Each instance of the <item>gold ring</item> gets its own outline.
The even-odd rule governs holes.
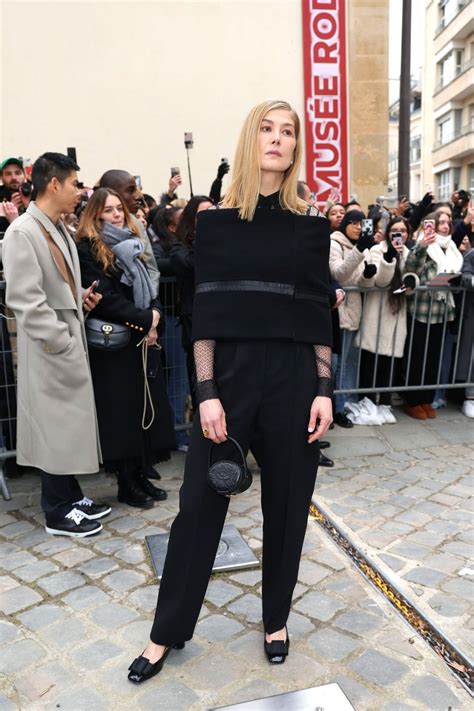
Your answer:
[[[203,429],[203,436],[206,438],[210,437],[209,436],[209,431],[207,429]]]

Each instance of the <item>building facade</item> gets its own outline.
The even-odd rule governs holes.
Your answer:
[[[448,200],[453,191],[463,188],[474,191],[474,0],[426,0],[426,24],[425,57],[423,76],[423,145],[422,170],[426,184],[430,182],[432,174],[436,195],[441,200]]]
[[[410,116],[410,200],[419,201],[429,186],[422,183],[422,152],[423,148],[422,131],[422,96],[420,83],[413,83],[411,91]],[[389,164],[388,185],[391,195],[397,195],[398,171],[398,163],[399,99],[389,106]]]
[[[67,146],[76,146],[82,181],[91,186],[107,168],[122,168],[141,176],[144,189],[155,196],[167,188],[171,165],[181,167],[184,183],[179,195],[189,195],[183,132],[194,133],[194,148],[190,153],[194,193],[208,193],[222,156],[232,160],[243,119],[253,105],[265,99],[287,99],[304,118],[302,0],[100,0],[24,1],[3,0],[2,65],[2,157],[19,155],[33,159],[46,150],[66,151]],[[388,38],[388,0],[346,0],[350,188],[366,205],[387,188]],[[337,0],[320,0],[321,11],[329,10]],[[21,61],[18,61],[18,28],[21,28]],[[366,31],[376,22],[376,33]],[[307,170],[303,164],[301,178]]]

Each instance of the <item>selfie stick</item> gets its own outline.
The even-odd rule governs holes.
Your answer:
[[[190,193],[191,199],[193,196],[193,191],[192,182],[191,171],[189,153],[189,149],[188,147],[186,148],[187,154],[187,158],[188,172],[190,189]]]

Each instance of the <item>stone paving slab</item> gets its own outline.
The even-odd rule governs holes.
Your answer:
[[[423,422],[414,421],[395,408],[398,424],[371,428],[354,426],[349,437],[337,426],[328,437],[334,444],[330,451],[335,460],[335,469],[320,471],[314,497],[350,538],[410,600],[414,601],[433,622],[473,660],[474,648],[472,643],[474,587],[474,422],[451,407],[439,411],[436,419]],[[385,455],[354,457],[352,445],[355,432],[369,429],[385,446]],[[355,475],[349,481],[344,474],[351,466]]]
[[[3,670],[0,674],[0,709],[116,711],[142,709],[158,711],[198,711],[334,682],[338,683],[357,711],[391,711],[405,709],[469,709],[471,699],[449,670],[358,571],[313,520],[309,520],[300,575],[289,625],[292,650],[285,666],[272,668],[265,659],[259,610],[261,591],[260,570],[213,574],[193,640],[182,650],[171,653],[162,675],[139,687],[127,682],[127,665],[145,647],[158,590],[143,537],[158,527],[168,531],[176,505],[156,506],[153,511],[141,512],[116,503],[114,480],[102,475],[84,480],[85,493],[96,496],[96,491],[113,504],[113,513],[99,537],[78,540],[51,538],[43,530],[38,512],[39,480],[33,473],[11,481],[12,501],[0,506],[0,562],[17,555],[17,564],[0,571],[0,579],[9,601],[0,628]],[[377,477],[413,470],[412,455],[390,458],[394,453],[383,438],[370,432],[366,438],[380,442],[375,449],[387,449],[387,454],[359,455],[348,462],[348,445],[344,447],[346,459],[332,472],[321,470],[317,487],[338,485],[341,498],[350,499],[351,491],[344,492],[344,485],[355,481],[359,489],[376,488]],[[242,534],[261,558],[260,481],[256,470],[252,489],[231,502],[228,524],[240,518]],[[182,476],[184,456],[178,452],[167,465],[160,465],[165,490],[177,492]],[[416,531],[434,520],[447,520],[393,505],[391,521],[408,510],[407,524]],[[466,603],[466,588],[450,589],[449,599]],[[441,582],[443,587],[457,580],[452,564]],[[27,566],[34,566],[30,578],[39,570],[44,574],[27,582],[23,579]],[[361,495],[374,515],[381,504]],[[433,554],[456,560],[459,554],[442,551]],[[444,446],[438,439],[437,458],[442,460]],[[405,533],[394,531],[395,541],[402,543]],[[414,568],[413,559],[408,559],[402,573]],[[455,462],[461,467],[463,455],[456,449]],[[467,542],[453,533],[447,541]],[[461,473],[445,485],[459,484]],[[428,568],[439,570],[432,557]],[[424,516],[420,527],[412,517]],[[399,554],[391,553],[389,558],[404,560]],[[416,485],[409,476],[404,485]],[[6,536],[1,536],[3,527],[10,527]],[[425,549],[422,543],[405,544]],[[358,511],[362,521],[368,514]],[[394,490],[383,488],[389,497]]]

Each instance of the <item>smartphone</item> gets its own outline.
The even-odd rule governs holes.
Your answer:
[[[373,223],[372,219],[363,219],[362,222],[362,231],[366,234],[373,235]]]
[[[137,175],[134,176],[137,187],[141,190],[142,189],[142,185],[141,176]]]
[[[67,156],[72,159],[76,164],[77,162],[77,157],[76,148],[74,147],[67,147]]]
[[[185,149],[189,149],[193,148],[193,136],[192,132],[186,132],[184,133],[184,137]]]
[[[176,175],[180,175],[180,168],[178,167],[171,167],[171,177],[175,177]]]
[[[229,165],[229,161],[228,158],[222,158],[221,161],[222,165],[223,164]]]
[[[401,232],[393,232],[391,236],[391,240],[393,245],[397,245],[399,246],[403,244],[403,237]]]
[[[99,280],[96,280],[92,282],[91,287],[91,291],[92,293],[96,293],[98,289],[99,285]]]
[[[161,358],[160,349],[161,351],[161,346],[157,344],[156,347],[152,347],[148,349],[147,358],[147,378],[151,379],[156,378]]]
[[[431,227],[434,232],[435,228],[435,220],[431,219],[427,219],[423,221],[423,225],[424,229]]]

